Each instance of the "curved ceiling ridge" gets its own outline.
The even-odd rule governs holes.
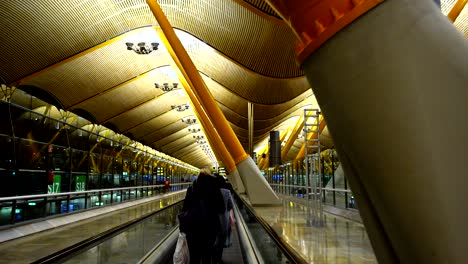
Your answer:
[[[199,37],[194,33],[189,31],[182,28],[178,28],[174,27],[175,31],[183,32],[190,35],[202,43],[213,49],[213,51],[215,51],[220,55],[239,66],[243,68],[250,73],[255,74],[257,74],[267,78],[278,79],[293,79],[298,78],[306,76],[305,75],[302,71],[296,76],[283,76],[277,77],[279,76],[270,75],[260,72],[257,69],[249,67],[249,65],[245,65],[240,61],[216,47],[207,42]]]
[[[112,37],[134,28],[158,24],[144,0],[124,1],[104,1],[86,0],[78,1],[32,1],[25,4],[15,1],[5,1],[0,12],[0,26],[4,29],[0,33],[4,53],[0,60],[0,65],[12,65],[10,69],[0,66],[0,74],[8,83],[12,82],[96,45]],[[211,45],[252,70],[266,75],[280,78],[302,76],[302,71],[297,67],[295,57],[295,36],[286,24],[275,23],[251,11],[233,0],[223,1],[216,0],[194,1],[172,0],[160,0],[160,5],[174,28],[181,28],[192,33]],[[35,45],[30,45],[30,37],[34,35]],[[61,38],[50,38],[51,31]],[[25,58],[28,62],[18,61],[19,57]],[[229,10],[229,12],[220,12],[220,10]]]
[[[280,16],[276,13],[276,11],[271,8],[264,0],[233,0],[254,12],[272,20],[274,22],[279,21],[277,22],[284,23]]]

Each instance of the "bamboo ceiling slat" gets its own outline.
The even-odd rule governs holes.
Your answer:
[[[4,56],[0,56],[0,73],[7,82],[12,82],[52,64],[62,60],[133,28],[145,25],[154,24],[154,20],[144,0],[136,1],[112,1],[108,0],[70,1],[41,0],[43,1],[0,1],[0,21],[2,46],[6,51]],[[7,64],[14,67],[15,72],[2,67]]]
[[[464,34],[464,36],[468,38],[468,4],[466,4],[455,21],[454,24],[457,28],[459,30]]]
[[[273,23],[269,20],[252,12],[233,0],[220,1],[216,0],[191,1],[186,0],[161,0],[160,3],[173,27],[179,28],[191,33],[210,45],[251,70],[267,76],[284,78],[302,76],[302,72],[297,66],[295,59],[295,37],[286,24]]]
[[[111,120],[112,122],[120,127],[125,131],[129,130],[130,131],[141,128],[145,123],[150,121],[156,118],[161,115],[165,114],[171,111],[176,111],[171,108],[171,104],[179,105],[186,102],[188,100],[177,98],[172,98],[169,96],[165,96],[157,99],[126,112],[121,115],[117,116]],[[156,130],[162,128],[159,126],[157,126],[152,129]],[[191,111],[186,110],[188,114]],[[174,118],[178,118],[178,116],[174,116]],[[166,101],[163,101],[165,97]]]
[[[5,55],[0,57],[0,75],[10,83],[105,41],[134,28],[157,24],[144,0],[124,1],[97,0],[77,1],[62,1],[44,0],[42,1],[1,1],[0,6],[0,21],[2,44]],[[207,0],[203,1],[181,1],[168,0],[160,2],[173,26],[192,33],[218,50],[252,70],[268,76],[281,77],[291,77],[303,75],[296,65],[294,55],[294,37],[286,25],[272,23],[248,10],[232,0],[228,1]],[[13,66],[13,71],[4,65]],[[21,61],[16,58],[26,58]]]
[[[211,47],[197,40],[192,36],[185,32],[177,31],[177,35],[186,43],[185,47],[193,61],[199,71],[205,73],[225,87],[241,97],[253,102],[265,104],[274,104],[284,102],[289,100],[309,89],[310,87],[305,77],[285,79],[272,78],[254,73],[231,61],[211,48]]]
[[[189,132],[185,129],[181,129],[181,130],[166,136],[160,140],[157,141],[152,144],[156,149],[162,148],[166,145],[170,143],[175,140],[177,140],[182,137],[189,136]],[[190,133],[191,140],[194,140],[191,134]]]
[[[116,115],[116,113],[121,113],[132,108],[134,106],[155,98],[155,90],[152,86],[153,84],[144,79],[140,79],[127,84],[118,89],[112,90],[112,91],[101,96],[97,96],[83,103],[80,107],[81,108],[94,113],[97,120],[100,123]],[[133,96],[129,96],[130,93]]]
[[[441,10],[444,15],[447,15],[453,7],[457,1],[458,0],[441,0]]]
[[[162,65],[167,65],[170,59],[166,52],[160,52],[156,51],[146,56],[142,56],[126,50],[125,40],[122,40],[66,63],[28,81],[25,84],[36,86],[47,90],[59,98],[63,105],[66,107],[73,105],[89,97],[93,96],[122,83],[143,73]]]
[[[175,111],[169,111],[151,120],[144,123],[136,128],[129,130],[129,132],[133,134],[136,138],[141,138],[155,130],[159,127],[163,127],[172,123],[176,120],[179,119],[185,115],[181,114]]]
[[[175,133],[181,130],[187,129],[187,125],[181,121],[179,120],[174,120],[174,122],[167,125],[157,130],[156,130],[142,138],[142,142],[143,141],[150,145],[154,147],[153,143],[154,143],[168,135]]]
[[[261,11],[267,14],[275,17],[280,18],[278,14],[263,0],[243,0]]]
[[[179,137],[172,140],[168,143],[163,146],[159,147],[162,151],[170,153],[174,153],[179,149],[183,148],[190,145],[197,146],[196,140],[194,139],[192,134],[186,131],[182,130],[181,129],[180,134],[178,131]]]

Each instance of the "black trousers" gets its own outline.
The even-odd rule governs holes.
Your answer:
[[[189,249],[190,255],[190,264],[209,264],[214,263],[213,260],[215,257],[215,247],[216,235],[204,235],[206,236],[187,237],[187,241]]]

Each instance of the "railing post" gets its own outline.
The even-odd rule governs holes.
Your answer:
[[[88,192],[86,192],[85,195],[85,201],[84,206],[85,204],[84,208],[85,207],[84,209],[87,209],[88,207]]]
[[[48,196],[44,197],[44,204],[43,213],[43,217],[47,217],[47,205],[48,205],[47,201],[47,197]]]
[[[348,194],[349,193],[345,192],[345,208],[348,208]],[[347,181],[345,177],[344,179],[344,185],[346,191],[347,189]]]
[[[70,211],[70,194],[67,195],[66,211],[68,214]]]
[[[15,199],[14,201],[13,199],[12,206],[10,221],[10,224],[14,224],[15,223],[15,219],[16,209],[17,200]]]

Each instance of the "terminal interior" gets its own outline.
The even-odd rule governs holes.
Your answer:
[[[467,196],[468,123],[466,101],[468,97],[468,5],[466,0],[338,0],[330,1],[234,0],[104,0],[60,1],[43,0],[26,2],[6,1],[0,4],[0,98],[0,179],[0,263],[171,263],[178,234],[177,218],[187,190],[203,167],[226,177],[234,186],[236,226],[232,246],[224,250],[225,263],[462,263],[468,259]]]

